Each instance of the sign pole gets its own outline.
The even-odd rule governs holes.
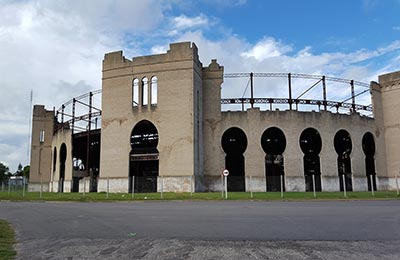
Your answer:
[[[396,177],[396,182],[397,196],[399,196],[399,189],[398,176],[396,172],[396,176],[395,179]]]
[[[345,178],[345,174],[342,174],[343,188],[344,193],[344,197],[347,197],[346,185]]]
[[[227,176],[223,177],[225,178],[225,199],[228,199],[228,195],[227,182]]]
[[[316,197],[316,193],[315,180],[315,176],[313,173],[312,177],[313,183],[313,195],[315,199]]]
[[[222,178],[224,178],[222,174],[221,177],[221,198],[224,198],[224,179]]]
[[[372,196],[374,196],[374,189],[373,180],[373,176],[371,173],[370,178],[371,188]]]
[[[281,189],[281,198],[283,198],[283,175],[280,175]]]

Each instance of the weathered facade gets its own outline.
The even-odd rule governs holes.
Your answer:
[[[241,111],[221,111],[221,86],[225,69],[214,60],[205,68],[199,60],[197,46],[187,42],[171,44],[168,53],[126,59],[121,51],[106,54],[103,61],[101,129],[86,131],[88,135],[74,133],[69,123],[55,121],[54,111],[46,111],[43,106],[35,106],[33,116],[31,167],[31,189],[37,189],[40,179],[51,191],[81,191],[85,188],[95,191],[127,192],[133,189],[138,192],[159,191],[216,191],[221,189],[221,171],[225,168],[229,169],[228,186],[231,191],[277,191],[281,189],[288,191],[309,191],[313,189],[325,191],[351,190],[364,191],[369,189],[388,190],[396,188],[395,177],[400,168],[400,118],[396,114],[400,107],[400,72],[380,76],[378,83],[372,81],[370,89],[373,100],[373,119],[356,113],[340,114],[327,111],[265,110],[256,107]],[[38,137],[42,129],[47,134],[44,142],[40,143]]]

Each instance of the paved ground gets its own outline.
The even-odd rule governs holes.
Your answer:
[[[0,202],[0,218],[6,219],[13,224],[17,232],[18,243],[17,247],[19,259],[400,259],[400,201],[353,201],[299,202],[185,202],[92,203],[71,203],[49,202],[44,203]]]

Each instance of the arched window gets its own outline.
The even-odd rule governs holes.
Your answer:
[[[132,105],[133,107],[137,107],[139,104],[139,81],[137,78],[133,80],[132,91]]]
[[[155,76],[153,76],[151,80],[151,104],[152,106],[156,106],[157,104],[157,87],[158,89],[157,77]]]
[[[141,95],[142,99],[141,100],[142,102],[142,106],[147,106],[148,104],[148,80],[146,77],[142,79],[142,91]]]

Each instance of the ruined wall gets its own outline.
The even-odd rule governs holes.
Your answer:
[[[337,165],[337,155],[333,144],[334,136],[342,128],[350,133],[352,141],[351,165],[353,184],[353,190],[367,190],[367,180],[364,160],[365,156],[362,149],[362,137],[366,132],[370,132],[374,135],[376,143],[382,142],[382,136],[376,136],[377,129],[373,119],[356,114],[348,115],[325,112],[271,111],[260,111],[259,107],[246,111],[222,112],[220,119],[215,118],[209,121],[205,134],[210,134],[205,143],[206,151],[211,154],[206,156],[205,174],[210,183],[208,188],[218,190],[220,181],[219,177],[225,166],[225,154],[221,146],[221,137],[226,130],[232,127],[237,127],[243,130],[247,136],[248,145],[244,154],[245,160],[245,173],[247,177],[251,176],[255,178],[253,190],[262,191],[266,190],[265,173],[265,153],[261,146],[261,137],[264,131],[270,127],[276,127],[282,130],[286,138],[286,148],[284,152],[285,186],[288,191],[305,191],[305,186],[303,164],[303,153],[299,144],[300,135],[304,129],[311,127],[318,130],[322,139],[322,150],[320,155],[322,190],[327,191],[339,191],[339,183]],[[376,167],[377,175],[384,177],[385,173]],[[377,149],[375,157],[381,159],[381,151]]]
[[[396,175],[400,176],[399,172],[400,170],[400,118],[399,114],[400,108],[400,71],[379,76],[379,83],[372,83],[373,87],[374,101],[374,114],[377,119],[377,124],[380,126],[380,134],[384,135],[386,152],[386,162],[387,172],[381,179],[381,184],[387,189],[395,189],[396,187],[395,179]]]
[[[42,189],[44,191],[49,191],[49,184],[51,176],[50,171],[51,173],[52,152],[51,147],[53,131],[54,117],[54,110],[46,110],[44,106],[40,105],[35,105],[33,109],[32,126],[31,149],[30,167],[29,190],[32,191],[40,191],[41,182],[43,184]],[[40,132],[44,130],[44,141],[42,144],[40,141]]]
[[[72,131],[69,129],[59,129],[54,135],[52,141],[52,157],[51,180],[50,189],[54,192],[62,191],[65,192],[70,192],[72,185],[72,170],[73,166],[72,149]],[[62,155],[61,157],[62,149],[63,144],[65,147],[65,160],[64,164],[65,170],[64,177],[62,180],[60,177],[61,165]],[[58,154],[54,158],[54,150]]]
[[[129,171],[130,135],[133,127],[142,120],[147,120],[154,124],[158,131],[159,137],[158,149],[159,153],[159,176],[189,176],[201,171],[200,164],[200,145],[195,143],[195,137],[201,128],[196,128],[196,122],[201,119],[201,111],[193,113],[197,104],[194,100],[198,90],[201,98],[200,82],[202,65],[198,59],[197,48],[194,44],[186,43],[170,44],[170,50],[165,54],[154,55],[135,58],[131,61],[122,56],[122,52],[117,52],[106,54],[103,63],[102,114],[101,158],[99,187],[104,187],[104,181],[107,176],[116,182],[115,191],[127,192]],[[145,76],[150,80],[153,76],[157,76],[158,86],[158,101],[156,106],[149,105],[132,107],[132,82],[136,77],[140,82]]]

